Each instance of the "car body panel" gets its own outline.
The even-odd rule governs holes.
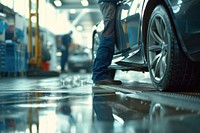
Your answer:
[[[200,45],[199,45],[196,43],[200,42],[200,20],[198,17],[198,15],[200,7],[200,1],[196,0],[177,0],[176,4],[173,0],[170,0],[170,2],[175,19],[173,19],[176,27],[176,32],[177,30],[179,37],[180,42],[181,40],[182,47],[184,51],[189,58],[194,61],[200,61]]]
[[[171,21],[173,22],[175,29],[176,32],[180,42],[181,47],[185,54],[190,60],[195,61],[200,61],[200,45],[196,44],[199,42],[200,42],[200,19],[197,18],[200,7],[200,1],[196,0],[162,0],[167,7],[167,11],[168,10],[171,17]],[[144,17],[145,11],[145,9],[146,11],[151,3],[152,5],[152,0],[146,0],[144,3],[144,5],[142,13],[142,17]],[[141,18],[142,21],[145,18]]]
[[[116,64],[124,66],[124,65],[128,65],[130,69],[138,71],[147,71],[147,65],[146,60],[144,56],[144,49],[142,45],[141,36],[141,30],[139,24],[140,26],[141,20],[142,4],[143,4],[141,0],[126,0],[128,1],[124,1],[118,5],[117,10],[117,15],[116,26],[117,26],[116,30],[117,42],[116,44],[118,49],[122,54],[124,58],[118,62],[116,62]],[[114,57],[115,59],[115,54]]]

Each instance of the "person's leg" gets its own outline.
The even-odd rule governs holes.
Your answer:
[[[115,22],[116,6],[113,4],[108,2],[104,2],[99,4],[100,5],[100,9],[102,13],[104,21],[104,30],[100,39],[99,49],[98,47],[96,58],[93,65],[93,74],[92,78],[94,83],[101,80],[108,79],[109,79],[108,67],[111,63],[113,56],[114,52],[115,34]]]
[[[64,51],[62,51],[61,62],[61,72],[64,72],[65,71],[66,57],[66,52]]]

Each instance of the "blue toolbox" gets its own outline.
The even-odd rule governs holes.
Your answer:
[[[8,41],[7,43],[6,41],[6,56],[5,60],[6,72],[18,72],[19,70],[19,53],[20,51],[16,48],[18,47],[17,43],[12,41]]]
[[[5,72],[6,70],[6,63],[5,65],[6,61],[5,63],[6,59],[6,44],[4,42],[0,42],[0,72]]]

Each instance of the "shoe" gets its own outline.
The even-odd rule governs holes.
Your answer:
[[[95,85],[120,85],[123,83],[119,80],[107,79],[103,80],[102,80],[95,82]]]
[[[67,73],[67,71],[63,70],[62,69],[61,73]]]

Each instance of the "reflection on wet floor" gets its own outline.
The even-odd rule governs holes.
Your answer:
[[[102,86],[96,87],[92,86],[90,79],[90,75],[82,75],[65,75],[58,78],[34,79],[23,78],[13,79],[9,78],[0,80],[1,91],[0,94],[0,133],[16,133],[20,132],[31,133],[179,133],[177,132],[186,133],[196,133],[200,132],[199,122],[200,124],[200,102],[198,93],[194,98],[189,98],[184,100],[182,96],[173,100],[172,96],[167,94],[161,94],[154,89],[149,82],[140,82],[136,81],[130,82],[124,80],[124,84],[120,87],[116,86]],[[171,105],[168,100],[175,103]]]

